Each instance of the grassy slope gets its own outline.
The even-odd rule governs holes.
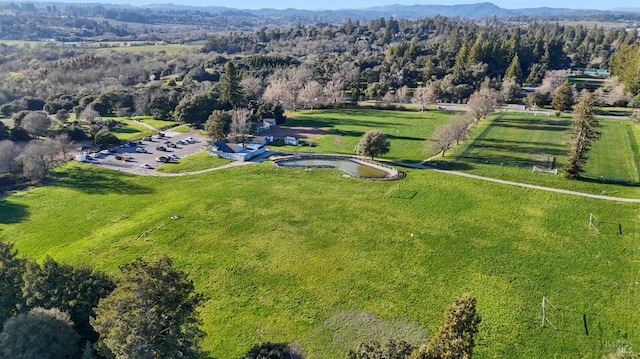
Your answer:
[[[139,123],[136,123],[135,121],[128,118],[115,118],[115,119],[124,123],[124,125],[120,127],[110,130],[115,135],[120,139],[126,141],[130,141],[142,139],[144,137],[153,135],[155,132],[146,127]]]
[[[402,182],[376,182],[344,178],[341,172],[330,170],[303,171],[276,167],[266,163],[193,176],[174,178],[137,177],[78,164],[68,165],[51,185],[13,194],[0,203],[0,235],[16,242],[20,252],[42,258],[46,253],[64,261],[90,263],[110,271],[139,255],[151,259],[169,253],[181,269],[188,271],[196,286],[209,298],[202,314],[208,336],[204,343],[215,357],[237,357],[257,342],[298,340],[309,358],[344,358],[348,347],[355,344],[354,328],[371,325],[357,313],[374,312],[385,322],[383,336],[405,332],[393,328],[424,326],[431,337],[441,321],[444,308],[463,292],[475,294],[483,321],[477,346],[477,358],[570,357],[597,358],[604,353],[606,341],[625,340],[640,348],[640,314],[637,310],[637,270],[636,233],[638,206],[613,203],[499,185],[423,171],[410,171]],[[564,330],[582,333],[582,312],[587,314],[591,336],[540,328],[540,301],[544,294],[557,306],[574,311],[556,314],[550,318]],[[587,231],[587,218],[592,211],[604,221],[600,235]],[[617,235],[617,223],[623,224],[624,235]],[[388,321],[399,317],[408,322]],[[174,214],[181,216],[179,220],[169,219]]]
[[[209,151],[202,151],[181,159],[177,162],[168,163],[164,164],[156,169],[157,171],[167,173],[177,173],[197,171],[221,166],[230,163],[230,160],[216,157],[210,155]]]
[[[314,147],[303,146],[299,148],[291,146],[282,146],[283,149],[296,150],[307,152],[337,152],[332,138],[337,134],[341,134],[341,144],[338,152],[352,155],[355,147],[362,135],[368,130],[377,129],[385,133],[392,143],[390,152],[382,157],[391,159],[417,162],[429,156],[423,152],[425,138],[430,137],[434,128],[443,123],[449,118],[450,114],[441,112],[425,112],[385,111],[360,109],[358,110],[331,110],[287,112],[288,119],[284,126],[296,127],[300,126],[321,128],[327,131],[326,135],[314,140]]]
[[[142,122],[147,124],[157,129],[163,130],[169,128],[174,127],[179,124],[178,123],[174,121],[168,120],[158,120],[154,119],[150,116],[136,116],[135,119]]]

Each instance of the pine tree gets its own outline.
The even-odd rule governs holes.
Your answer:
[[[555,110],[560,111],[566,111],[571,109],[574,104],[573,90],[571,86],[567,80],[557,89],[552,101],[552,105]]]
[[[583,97],[583,99],[575,106],[573,123],[569,131],[573,141],[567,165],[565,169],[566,173],[565,176],[570,179],[575,179],[579,178],[584,169],[587,159],[587,154],[593,141],[599,137],[600,133],[597,129],[598,121],[594,115],[597,98],[595,94],[591,93]]]
[[[507,69],[505,75],[505,79],[512,79],[516,81],[516,83],[520,83],[522,79],[523,74],[518,54],[515,54],[512,61],[510,65]]]
[[[241,80],[236,71],[236,69],[232,62],[228,62],[225,67],[225,71],[220,80],[220,94],[219,101],[224,104],[229,109],[241,107],[244,105],[245,100],[240,81]]]

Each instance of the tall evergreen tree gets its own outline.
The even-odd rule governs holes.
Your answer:
[[[91,324],[100,335],[98,344],[101,349],[110,351],[118,359],[141,358],[199,358],[201,354],[198,341],[202,334],[197,309],[203,301],[202,295],[195,292],[193,284],[184,272],[174,269],[171,261],[167,256],[152,264],[139,259],[120,267],[121,276],[116,279],[116,289],[108,296],[101,300],[96,310],[96,315]]]
[[[22,276],[25,269],[25,263],[24,259],[17,257],[17,252],[14,248],[12,243],[0,242],[0,329],[6,320],[17,314],[19,304],[22,302],[22,294],[21,290],[22,282]]]
[[[558,111],[565,111],[570,110],[574,104],[574,99],[573,90],[571,86],[568,81],[565,81],[556,91],[555,95],[553,96],[552,103],[553,108]]]
[[[584,169],[587,159],[587,154],[593,141],[599,137],[600,133],[597,129],[598,121],[594,115],[597,98],[595,94],[591,93],[583,97],[579,103],[575,106],[573,122],[569,132],[572,138],[572,145],[571,150],[566,168],[566,178],[573,179],[579,178]]]
[[[507,69],[504,78],[507,79],[512,79],[516,81],[516,83],[520,83],[522,79],[523,74],[518,54],[516,53],[514,56],[512,61],[510,65]]]
[[[240,83],[241,79],[237,73],[236,69],[232,62],[228,62],[225,66],[225,71],[220,80],[220,94],[219,101],[225,105],[229,109],[236,108],[244,106],[245,98]]]

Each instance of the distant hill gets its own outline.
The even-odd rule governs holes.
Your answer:
[[[450,17],[457,17],[473,19],[479,19],[492,17],[535,16],[592,15],[611,11],[583,9],[555,8],[543,7],[537,8],[505,9],[489,2],[458,5],[394,5],[378,6],[356,9],[321,10],[283,9],[273,9],[267,8],[254,10],[248,9],[237,9],[215,6],[208,6],[202,7],[185,5],[163,4],[144,5],[143,7],[172,10],[191,10],[204,11],[216,14],[251,14],[257,16],[277,16],[290,17],[294,16],[313,17],[326,17],[364,19],[380,17],[391,17],[413,19],[440,15]],[[615,12],[629,12],[640,11],[640,9],[616,9]]]

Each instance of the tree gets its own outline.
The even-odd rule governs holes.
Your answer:
[[[68,110],[64,109],[60,109],[56,114],[55,116],[56,120],[60,121],[60,122],[64,123],[68,120],[70,116]]]
[[[244,108],[234,110],[230,127],[230,131],[236,136],[236,141],[238,136],[240,136],[244,144],[245,139],[245,135],[249,128],[249,122],[251,111],[245,108]]]
[[[344,94],[345,84],[344,80],[340,79],[333,79],[328,81],[323,90],[324,97],[326,102],[329,103],[335,104],[343,100]]]
[[[565,81],[557,90],[552,100],[552,105],[555,110],[560,111],[565,111],[570,110],[574,104],[574,99],[573,90],[571,86],[568,81]]]
[[[184,272],[174,269],[171,260],[164,256],[152,265],[138,258],[131,263],[120,267],[121,276],[116,279],[116,289],[98,303],[95,318],[91,319],[91,324],[99,335],[98,346],[104,350],[109,350],[117,359],[142,358],[198,358],[202,354],[197,341],[204,335],[199,328],[201,323],[198,317],[197,310],[203,300],[202,295],[195,292],[193,284]]]
[[[523,72],[520,63],[519,57],[517,53],[514,56],[510,65],[507,69],[504,76],[505,80],[512,80],[517,83],[518,83],[522,80]]]
[[[472,297],[467,293],[456,299],[455,303],[445,311],[444,322],[436,336],[432,338],[427,346],[423,346],[411,357],[417,359],[429,359],[433,358],[444,359],[471,359],[475,342],[475,335],[478,331],[478,326],[481,322],[481,318],[476,311],[476,299]]]
[[[586,155],[590,148],[592,142],[600,136],[600,132],[597,130],[598,122],[594,115],[597,98],[595,94],[591,93],[583,97],[579,103],[575,106],[573,122],[569,130],[572,140],[572,145],[568,160],[566,167],[566,172],[565,176],[570,179],[574,179],[579,178],[584,169],[587,159]]]
[[[556,94],[557,89],[563,85],[567,81],[568,75],[567,71],[563,70],[556,70],[552,71],[546,71],[544,79],[543,77],[542,83],[538,89],[539,92],[546,93],[544,92],[551,94],[552,96]]]
[[[26,130],[31,134],[35,136],[41,136],[45,135],[47,131],[51,124],[51,120],[45,113],[39,112],[31,112],[23,118],[21,123],[22,127]]]
[[[550,104],[549,93],[544,93],[536,91],[534,92],[528,93],[524,100],[525,104],[531,109],[541,108],[542,107]]]
[[[476,122],[494,112],[500,103],[500,94],[495,90],[491,88],[482,88],[471,95],[467,104],[468,106],[468,114],[472,120]]]
[[[4,242],[0,241],[0,329],[7,319],[17,314],[18,308],[22,301],[22,278],[25,268],[25,260],[17,256],[17,250],[15,250],[13,243]]]
[[[362,137],[356,147],[356,152],[358,155],[371,157],[372,159],[376,156],[383,154],[388,153],[390,149],[390,143],[382,132],[377,130],[372,130],[366,132]]]
[[[336,148],[336,152],[339,152],[340,147],[342,142],[342,138],[341,135],[337,134],[333,137],[333,143]]]
[[[212,112],[208,119],[205,123],[204,128],[208,136],[212,142],[215,142],[226,137],[226,135],[229,131],[232,116],[226,111],[217,110]]]
[[[244,359],[302,359],[302,355],[289,345],[284,343],[275,343],[268,342],[260,344],[254,345],[247,354],[242,357]]]
[[[16,168],[16,161],[20,154],[20,148],[12,141],[8,140],[0,141],[0,166],[3,166],[7,168],[9,172],[13,172]]]
[[[461,118],[453,118],[446,123],[446,124],[436,127],[431,138],[427,140],[425,148],[430,153],[433,149],[437,149],[442,155],[444,157],[447,150],[451,148],[455,142],[457,145],[461,139],[462,140],[466,137],[470,123]]]
[[[96,133],[94,137],[94,143],[102,148],[106,148],[113,145],[117,145],[120,141],[116,136],[107,129],[103,128]]]
[[[509,103],[517,101],[519,97],[521,92],[521,88],[519,84],[512,78],[505,80],[502,84],[501,92],[502,100],[505,102]]]
[[[309,104],[311,109],[313,110],[315,105],[321,98],[323,87],[316,81],[311,81],[305,84],[304,84],[299,94],[299,98],[304,105],[305,110]]]
[[[64,161],[65,160],[66,160],[69,153],[73,147],[74,145],[73,141],[70,140],[68,133],[63,133],[58,135],[54,138],[56,145],[58,149],[61,153]]]
[[[412,98],[412,102],[421,105],[421,112],[425,110],[427,105],[435,102],[436,98],[435,93],[432,86],[425,86],[421,87],[417,87]]]
[[[174,113],[177,121],[181,123],[187,123],[200,126],[207,120],[209,115],[216,109],[221,109],[222,105],[218,103],[215,91],[207,91],[189,96],[185,96],[176,107]]]
[[[77,357],[79,353],[78,336],[73,329],[73,324],[68,315],[55,308],[53,309],[34,308],[27,312],[8,319],[0,336],[0,357],[5,358],[44,359],[64,359]]]
[[[241,80],[236,71],[236,69],[232,62],[228,62],[225,66],[225,71],[220,80],[220,92],[219,101],[229,109],[241,107],[245,104],[245,100],[240,81]]]
[[[22,164],[24,176],[32,180],[36,180],[37,181],[45,179],[49,171],[55,163],[55,158],[58,154],[58,150],[54,140],[50,139],[45,139],[43,140],[33,140],[28,143],[21,154],[18,158],[18,161]]]
[[[377,342],[362,343],[356,348],[350,351],[348,355],[348,359],[404,359],[409,357],[415,348],[410,344],[404,341],[399,341],[391,340],[383,346]]]
[[[107,296],[114,288],[114,283],[105,273],[83,266],[73,266],[57,262],[50,257],[46,257],[42,264],[31,261],[27,262],[22,290],[25,307],[30,308],[40,307],[45,309],[56,308],[68,313],[74,324],[74,329],[80,336],[83,342],[87,341],[92,342],[97,341],[97,336],[89,322],[89,318],[95,315],[94,309],[98,304],[99,300]]]

